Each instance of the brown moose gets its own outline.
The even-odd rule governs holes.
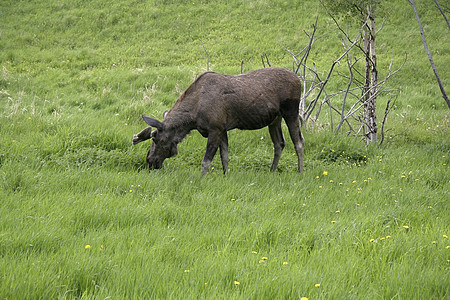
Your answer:
[[[302,173],[303,167],[304,140],[299,127],[299,105],[301,89],[301,83],[295,73],[282,68],[266,68],[244,74],[231,76],[211,72],[207,72],[199,76],[187,89],[176,102],[169,112],[165,114],[162,122],[145,115],[141,116],[149,126],[133,137],[133,145],[151,138],[153,142],[147,154],[148,169],[158,169],[162,167],[164,159],[177,155],[177,146],[191,130],[196,129],[208,140],[205,154],[202,163],[202,176],[206,175],[214,156],[219,147],[224,174],[228,170],[228,142],[227,131],[237,128],[243,130],[253,130],[268,126],[270,135],[274,146],[274,158],[271,168],[272,172],[276,170],[285,142],[281,126],[282,117],[285,120],[298,158],[298,171]],[[152,132],[152,127],[157,128]]]

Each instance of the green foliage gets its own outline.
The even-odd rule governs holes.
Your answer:
[[[166,161],[163,169],[149,172],[144,161],[149,145],[148,141],[132,147],[131,137],[146,126],[140,117],[143,112],[159,119],[197,75],[206,70],[206,56],[200,38],[209,52],[211,70],[232,74],[239,73],[242,59],[246,71],[262,67],[260,54],[267,53],[272,65],[290,67],[292,58],[281,46],[297,51],[303,49],[307,40],[303,33],[319,14],[319,30],[322,35],[334,27],[317,1],[304,1],[293,6],[289,1],[140,1],[2,1],[0,8],[1,23],[0,54],[0,299],[144,298],[157,299],[299,299],[304,296],[313,299],[448,299],[448,250],[449,115],[424,54],[413,15],[400,3],[389,3],[390,15],[378,37],[380,74],[389,64],[392,50],[396,65],[408,48],[408,64],[390,83],[402,90],[388,119],[385,145],[366,147],[360,140],[332,133],[328,117],[324,112],[312,129],[309,124],[302,129],[306,140],[304,174],[296,174],[296,156],[285,127],[286,144],[277,173],[269,173],[273,152],[268,130],[229,132],[230,172],[224,176],[218,156],[206,178],[201,178],[200,164],[207,141],[194,131],[179,145],[179,155]],[[448,86],[449,43],[440,13],[417,1],[435,62]],[[336,31],[316,41],[310,57],[323,74],[342,49]],[[388,98],[379,97],[378,104],[384,106]],[[340,88],[339,82],[330,82],[331,86]]]

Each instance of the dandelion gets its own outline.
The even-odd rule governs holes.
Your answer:
[[[89,244],[87,245],[85,245],[85,249],[90,249],[91,247]]]
[[[234,283],[236,286],[241,284],[240,283],[240,282],[235,280]]]
[[[102,250],[104,247],[104,245],[102,243],[100,247]]]
[[[323,188],[323,186],[319,186],[319,189]]]
[[[184,273],[189,273],[190,271],[191,270],[188,269],[184,270]]]
[[[403,228],[405,229],[409,229],[409,226],[408,225],[404,225]]]
[[[450,249],[450,245],[448,245],[447,247],[446,245],[446,249]]]
[[[388,239],[392,237],[389,235],[385,237],[387,238],[385,239]]]
[[[257,254],[259,252],[255,251],[251,251],[252,254]]]
[[[324,176],[327,176],[328,174],[327,170],[326,172],[325,170],[323,173]]]
[[[332,183],[335,181],[333,180],[328,181],[331,183]]]
[[[301,297],[300,300],[310,300],[306,297]]]
[[[289,263],[285,261],[284,260],[283,265],[287,265]]]
[[[317,288],[319,288],[320,287],[320,283],[316,283],[315,286]]]
[[[428,206],[428,209],[432,209],[432,206]]]
[[[231,201],[235,201],[237,199],[233,198],[232,197]]]
[[[262,257],[261,260],[265,260],[264,261],[268,259],[268,257]]]
[[[340,213],[340,210],[336,210],[336,213]]]
[[[319,179],[321,177],[317,176],[316,175],[316,179]]]
[[[337,222],[334,220],[331,221],[332,225],[333,224]]]
[[[373,238],[368,241],[373,242],[376,240],[374,239]]]
[[[353,185],[354,184],[358,182],[355,180],[352,181]]]
[[[432,241],[432,244],[437,244],[437,242],[436,241]]]

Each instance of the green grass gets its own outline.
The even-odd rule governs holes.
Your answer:
[[[273,65],[289,67],[292,59],[281,46],[300,51],[307,42],[303,33],[319,14],[319,29],[323,34],[334,26],[314,0],[293,5],[286,1],[168,1],[129,1],[122,3],[99,0],[94,1],[0,1],[0,251],[0,299],[65,299],[86,298],[141,299],[301,299],[447,299],[449,295],[449,141],[449,115],[424,52],[412,10],[403,2],[391,4],[390,15],[379,36],[377,54],[381,67],[389,64],[392,50],[398,65],[406,49],[409,59],[403,70],[390,82],[390,87],[402,89],[387,123],[389,129],[383,146],[365,146],[361,140],[330,132],[330,123],[325,113],[312,129],[309,124],[302,129],[306,140],[304,174],[297,174],[295,152],[286,132],[287,143],[276,174],[269,173],[273,153],[268,130],[229,132],[229,174],[222,176],[220,159],[216,157],[209,175],[202,179],[200,165],[207,141],[194,131],[179,146],[179,155],[165,161],[164,169],[148,172],[144,159],[150,143],[131,146],[131,137],[145,126],[139,115],[145,113],[160,118],[198,74],[206,70],[207,59],[200,38],[210,54],[210,69],[231,74],[239,73],[242,59],[246,71],[262,67],[260,54],[267,53]],[[446,25],[438,11],[423,1],[417,1],[433,55],[445,85],[449,86],[449,43]],[[317,42],[311,57],[323,73],[342,51],[337,32]],[[388,97],[379,98],[379,120]]]

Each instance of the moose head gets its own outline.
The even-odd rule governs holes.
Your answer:
[[[145,115],[143,115],[142,118],[150,127],[145,128],[144,130],[134,136],[133,141],[133,145],[143,141],[151,138],[153,142],[148,152],[147,157],[147,161],[149,169],[160,169],[162,166],[165,159],[175,156],[178,152],[177,147],[177,143],[174,139],[170,129],[166,128],[165,124],[155,119]],[[152,131],[152,127],[157,128]]]

